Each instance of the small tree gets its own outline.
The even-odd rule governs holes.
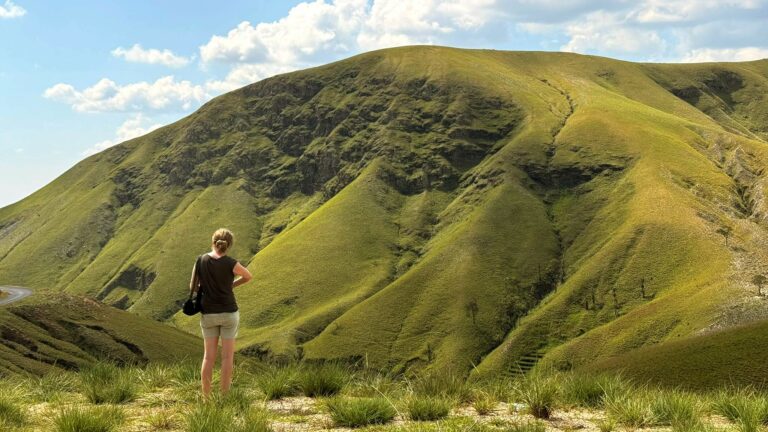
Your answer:
[[[716,232],[724,237],[725,241],[725,245],[728,246],[728,240],[732,233],[732,229],[728,226],[724,226],[724,227],[719,228]]]
[[[767,281],[768,283],[768,278],[762,274],[756,274],[752,279],[752,283],[757,286],[758,290],[758,295],[762,295],[762,287]]]
[[[614,285],[611,289],[614,305],[614,312],[616,317],[620,316],[619,315],[619,305],[617,295],[617,291],[615,286]]]
[[[465,310],[466,308],[467,315],[471,316],[471,317],[473,324],[476,324],[476,317],[479,310],[479,306],[475,300],[471,301],[465,305]]]

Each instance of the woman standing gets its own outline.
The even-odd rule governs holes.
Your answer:
[[[235,343],[239,324],[239,313],[233,289],[253,279],[251,273],[235,259],[226,254],[235,241],[231,231],[221,227],[213,234],[211,251],[201,256],[199,278],[195,263],[190,284],[190,291],[202,290],[201,318],[200,323],[204,339],[204,354],[201,370],[203,396],[207,398],[211,392],[211,384],[218,346],[219,337],[221,340],[221,391],[223,395],[230,389],[232,378]]]

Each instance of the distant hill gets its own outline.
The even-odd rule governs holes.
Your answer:
[[[199,338],[164,324],[101,304],[92,300],[64,294],[49,293],[43,298],[35,295],[17,303],[0,308],[0,375],[21,373],[42,374],[53,368],[76,369],[97,361],[108,361],[124,364],[142,365],[151,361],[171,361],[201,358],[202,342]]]
[[[196,333],[197,321],[177,314],[195,256],[207,250],[212,230],[225,225],[237,234],[233,255],[251,268],[255,281],[237,290],[241,311],[241,353],[264,358],[354,359],[398,371],[413,367],[454,367],[479,373],[528,369],[541,359],[565,368],[578,367],[649,345],[768,317],[768,300],[758,295],[753,276],[768,273],[765,188],[768,156],[768,61],[695,64],[641,64],[567,53],[489,51],[417,46],[371,52],[325,66],[273,77],[218,97],[180,121],[90,157],[33,195],[0,211],[0,282],[87,295],[157,321],[170,320]]]

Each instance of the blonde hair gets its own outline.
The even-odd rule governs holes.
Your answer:
[[[232,246],[234,242],[234,238],[233,233],[229,230],[225,228],[220,228],[213,233],[212,239],[212,243],[214,247],[219,254],[224,254]]]

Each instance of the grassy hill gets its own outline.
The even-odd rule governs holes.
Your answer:
[[[142,365],[152,361],[169,362],[184,359],[200,359],[202,350],[200,338],[163,324],[101,304],[92,300],[64,294],[47,294],[45,298],[35,295],[12,305],[0,308],[0,375],[30,374],[43,375],[55,369],[78,369],[100,361],[109,361],[121,364]]]
[[[185,119],[88,158],[30,197],[0,210],[0,282],[88,295],[146,317],[171,321],[196,333],[196,322],[177,313],[194,258],[206,249],[211,231],[220,226],[232,228],[238,239],[232,255],[249,266],[256,279],[236,292],[242,310],[241,353],[257,357],[362,360],[369,365],[400,371],[411,368],[449,367],[481,373],[527,369],[542,359],[567,370],[638,348],[685,337],[703,329],[727,327],[768,317],[768,301],[757,294],[751,278],[768,272],[764,167],[768,158],[768,62],[688,64],[643,64],[565,53],[489,51],[420,46],[375,51],[321,67],[273,77],[216,98]]]

